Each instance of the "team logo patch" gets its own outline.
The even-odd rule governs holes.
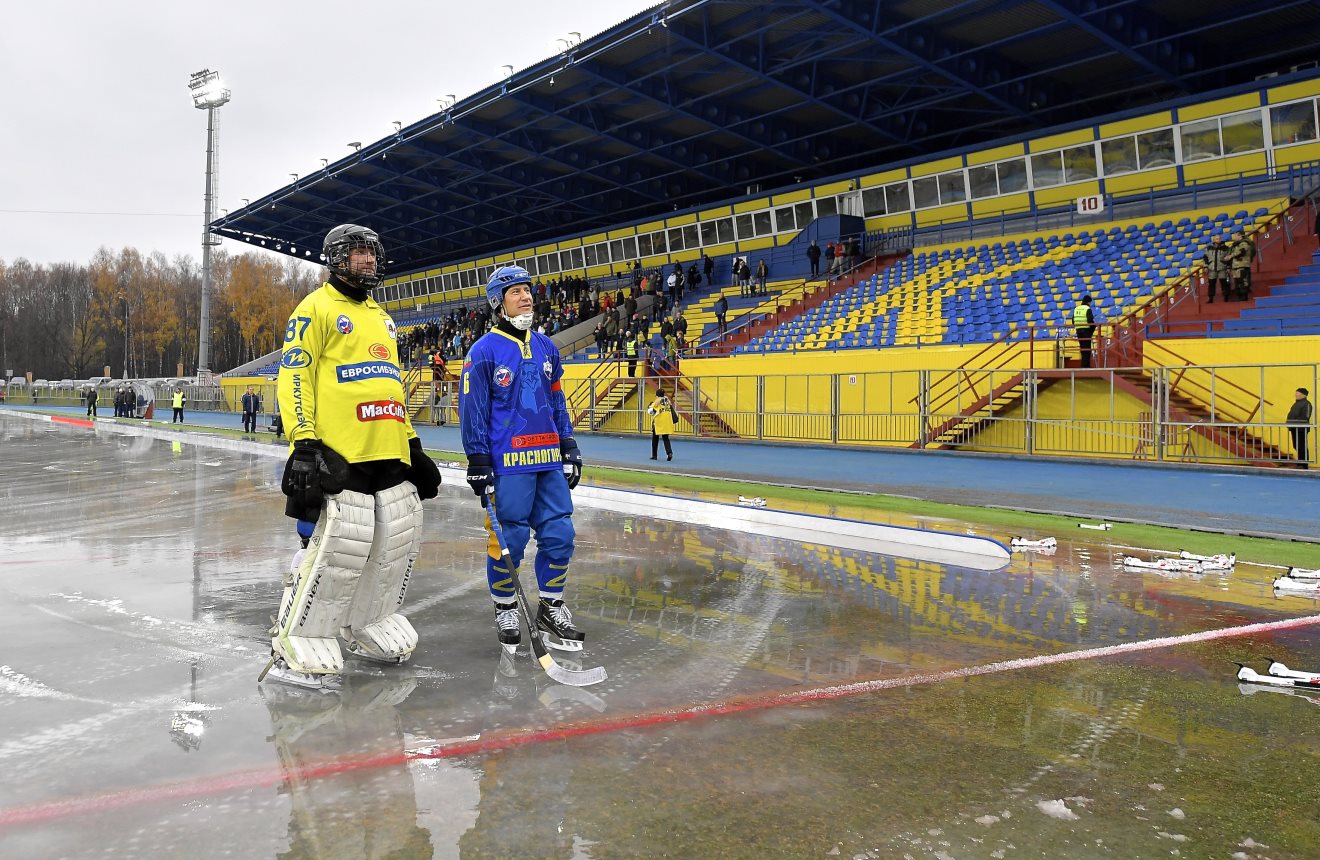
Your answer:
[[[299,347],[294,347],[284,352],[280,364],[283,367],[293,369],[308,367],[311,363],[312,359],[311,355],[305,350]]]
[[[386,329],[388,336],[392,339],[397,339],[397,331],[396,326],[392,319],[387,317],[385,320]]]
[[[391,362],[363,362],[336,366],[336,373],[337,381],[342,383],[374,378],[388,378],[397,381],[401,381],[401,374],[398,366]]]
[[[401,422],[405,422],[405,411],[402,404],[393,400],[361,402],[357,406],[357,419],[362,422],[384,420],[395,420]]]
[[[557,445],[561,442],[558,433],[551,433],[519,435],[511,437],[510,448],[519,449]]]
[[[494,376],[494,382],[499,386],[503,388],[509,387],[512,382],[512,372],[508,367],[500,365],[496,368]]]
[[[339,332],[346,335],[353,331],[353,324],[347,315],[339,315],[336,321],[336,327]]]
[[[548,359],[543,362],[543,372],[547,379],[551,378],[552,372],[552,364]]]
[[[370,346],[368,351],[371,356],[375,358],[385,360],[390,358],[390,352],[388,348],[382,344],[376,343]]]

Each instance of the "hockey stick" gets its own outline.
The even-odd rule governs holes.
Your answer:
[[[527,626],[533,655],[547,675],[557,682],[574,687],[588,686],[602,682],[608,677],[604,666],[586,670],[571,670],[557,664],[549,654],[535,627],[536,623],[518,576],[517,567],[513,564],[498,517],[492,494],[482,496],[483,505],[486,509],[492,532],[496,537],[503,558],[508,565],[518,602]]]

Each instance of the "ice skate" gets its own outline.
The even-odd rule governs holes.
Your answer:
[[[518,680],[519,676],[513,653],[511,651],[502,649],[495,673],[492,690],[498,695],[507,700],[512,700],[516,698],[520,691]]]
[[[322,674],[302,672],[291,669],[282,656],[275,654],[259,681],[268,681],[290,686],[327,692],[337,692],[340,687],[341,676],[337,673],[326,673]]]
[[[571,613],[562,600],[542,598],[537,612],[536,625],[543,642],[549,647],[564,651],[582,651],[585,634],[573,626]]]
[[[521,642],[521,616],[516,604],[496,604],[496,619],[499,641],[505,652],[510,654],[514,653]]]

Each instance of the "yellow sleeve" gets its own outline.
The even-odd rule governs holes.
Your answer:
[[[316,426],[316,381],[318,364],[322,359],[324,335],[315,300],[317,293],[312,293],[296,308],[290,318],[286,330],[278,380],[277,395],[280,410],[290,442],[319,438]]]

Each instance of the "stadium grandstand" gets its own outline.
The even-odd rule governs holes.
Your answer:
[[[414,418],[453,420],[452,373],[427,371],[437,350],[453,367],[486,324],[482,285],[497,265],[516,261],[538,278],[538,324],[557,341],[567,362],[565,389],[578,428],[619,433],[649,432],[644,408],[661,383],[674,395],[680,433],[785,441],[1301,466],[1284,421],[1295,388],[1320,389],[1320,270],[1316,234],[1320,155],[1320,70],[1314,59],[1320,15],[1315,3],[1129,3],[1022,0],[885,4],[829,0],[787,3],[676,0],[646,10],[213,222],[215,235],[310,259],[336,223],[365,223],[382,233],[391,268],[378,296],[400,324]],[[1242,301],[1209,302],[1206,249],[1219,237],[1245,261],[1226,276],[1244,286]],[[277,354],[227,372],[225,385],[269,384]],[[1081,298],[1089,295],[1097,329],[1085,350],[1074,321]]]

